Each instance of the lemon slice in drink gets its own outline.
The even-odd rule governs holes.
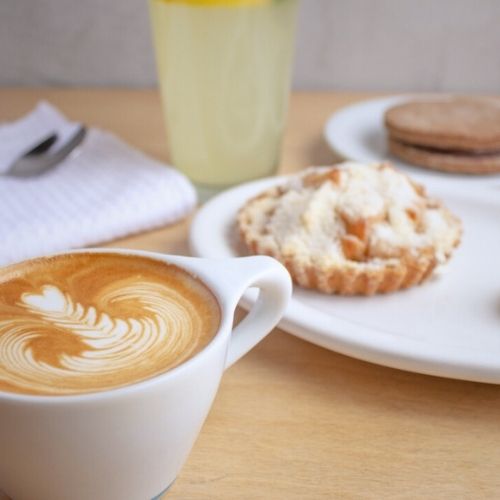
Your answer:
[[[244,6],[263,5],[269,3],[273,0],[160,0],[161,2],[166,3],[179,3],[186,4],[192,6],[208,7],[212,6],[235,7]]]

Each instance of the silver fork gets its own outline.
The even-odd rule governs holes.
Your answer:
[[[52,135],[13,163],[4,175],[19,177],[29,177],[39,175],[51,169],[63,160],[81,143],[87,132],[86,127],[82,125],[76,131],[70,139],[59,149],[53,152],[50,151],[50,147],[57,139],[57,135]]]

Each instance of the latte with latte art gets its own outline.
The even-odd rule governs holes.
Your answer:
[[[0,270],[0,391],[38,395],[67,395],[101,391],[145,380],[175,367],[192,357],[206,346],[217,332],[220,321],[220,308],[212,293],[202,282],[178,267],[145,257],[102,253],[76,253],[23,262]]]

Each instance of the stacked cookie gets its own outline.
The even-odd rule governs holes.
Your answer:
[[[500,172],[500,100],[483,98],[445,98],[441,99],[409,101],[390,108],[385,115],[385,125],[388,132],[388,145],[391,153],[409,163],[433,169],[451,172],[471,174],[484,174]]]

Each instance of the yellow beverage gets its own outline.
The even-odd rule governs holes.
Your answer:
[[[169,149],[173,163],[199,186],[216,189],[275,173],[278,163],[287,107],[297,0],[150,0],[150,4],[161,92],[167,124]]]

